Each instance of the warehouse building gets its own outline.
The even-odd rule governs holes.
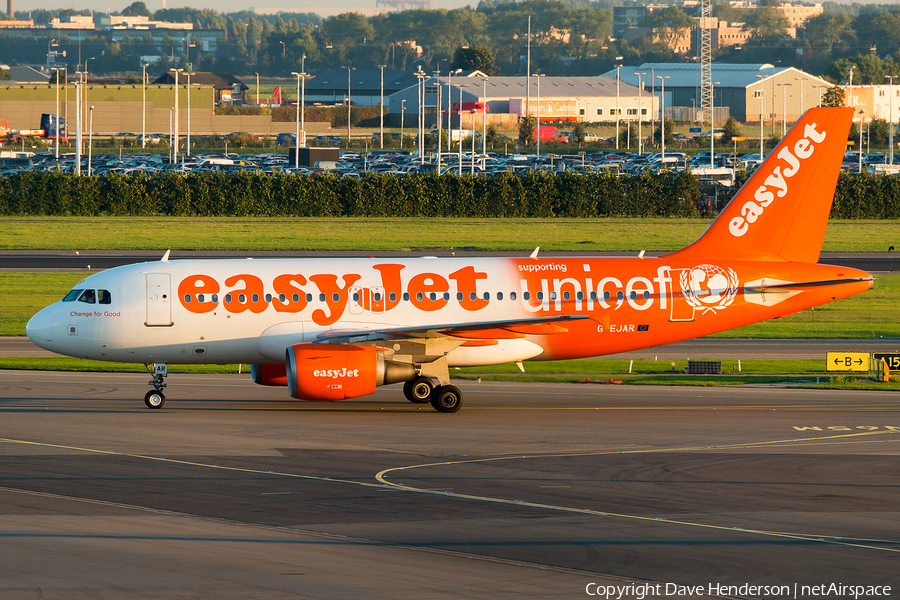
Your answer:
[[[819,105],[822,94],[833,85],[825,80],[792,67],[781,67],[770,64],[727,64],[714,62],[711,67],[714,95],[715,122],[722,123],[729,115],[742,122],[759,123],[760,119],[775,122],[795,122],[806,109]],[[635,85],[639,82],[635,72],[644,72],[648,74],[644,81],[651,94],[661,97],[661,83],[665,86],[664,110],[667,117],[679,121],[694,121],[699,102],[700,65],[696,63],[645,63],[637,67],[623,67],[620,71],[623,80]],[[611,70],[603,75],[615,77],[615,70]],[[654,84],[651,88],[649,83],[652,77]]]

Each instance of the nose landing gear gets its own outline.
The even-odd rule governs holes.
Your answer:
[[[152,366],[145,364],[145,366],[151,374],[153,378],[148,383],[155,388],[149,391],[144,397],[144,401],[147,407],[153,409],[158,409],[162,408],[165,402],[165,397],[161,390],[168,385],[163,381],[167,376],[167,364],[154,363]]]

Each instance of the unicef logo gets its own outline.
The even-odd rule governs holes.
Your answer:
[[[726,269],[713,265],[703,264],[688,270],[682,270],[680,277],[680,284],[685,298],[696,310],[700,310],[701,314],[711,311],[715,314],[717,310],[726,308],[732,303],[737,293],[739,280],[734,270],[730,268]]]

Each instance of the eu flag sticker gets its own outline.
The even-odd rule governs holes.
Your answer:
[[[649,329],[649,325],[647,324],[639,324],[637,327],[637,331],[641,332],[642,331],[648,331]]]

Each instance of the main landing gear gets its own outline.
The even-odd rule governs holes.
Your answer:
[[[146,364],[145,366],[154,378],[147,382],[155,388],[149,391],[144,397],[144,401],[147,407],[153,409],[158,409],[162,408],[165,402],[165,397],[161,390],[168,385],[163,381],[167,376],[167,365],[156,363],[151,366]]]
[[[430,402],[433,408],[439,412],[448,413],[455,413],[461,409],[463,398],[462,392],[457,387],[450,385],[435,385],[435,381],[431,377],[421,376],[416,379],[405,382],[403,387],[404,395],[409,401],[417,404]]]

